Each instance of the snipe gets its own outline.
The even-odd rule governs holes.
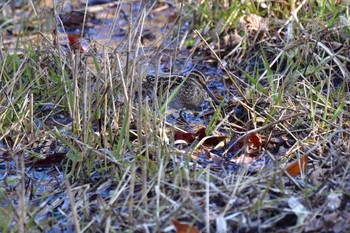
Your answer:
[[[180,75],[172,75],[160,77],[157,78],[149,74],[146,78],[147,80],[142,84],[143,92],[143,97],[147,96],[151,98],[154,97],[155,90],[157,90],[157,95],[160,99],[165,100],[171,96],[173,92],[175,95],[172,99],[168,104],[169,107],[175,109],[184,109],[193,110],[197,108],[204,102],[208,95],[213,99],[216,104],[219,104],[219,102],[215,96],[211,93],[206,84],[205,76],[201,72],[197,71],[192,71],[189,75],[185,77]]]

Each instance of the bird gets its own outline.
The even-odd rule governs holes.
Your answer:
[[[206,79],[203,73],[197,70],[194,70],[186,76],[180,75],[169,75],[161,76],[157,78],[152,75],[147,75],[145,81],[142,85],[142,93],[143,97],[148,97],[152,100],[155,96],[160,99],[164,102],[170,98],[171,98],[168,103],[168,107],[179,110],[196,110],[207,98],[208,94],[218,106],[220,103],[214,95],[210,91],[206,84]],[[155,95],[155,90],[157,90],[157,94]]]

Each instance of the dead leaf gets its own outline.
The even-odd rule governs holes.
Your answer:
[[[195,136],[192,133],[180,131],[176,131],[175,134],[175,140],[182,140],[188,143],[189,144],[190,144],[195,140]]]
[[[259,150],[261,149],[262,145],[262,140],[260,135],[256,133],[251,133],[253,134],[249,134],[245,137],[240,140],[234,145],[230,147],[230,152],[231,152],[235,155],[239,155],[229,160],[238,164],[243,164],[247,165],[255,161],[256,159],[259,155]]]
[[[175,133],[175,140],[183,140],[190,144],[197,138],[198,140],[199,141],[205,137],[206,137],[206,133],[205,132],[206,128],[205,126],[201,126],[197,131],[198,132],[193,133],[189,132],[177,131]]]
[[[80,52],[84,52],[84,50],[80,42],[80,41],[79,37],[72,34],[67,34],[68,39],[69,43],[69,45],[70,45],[72,49],[79,49]]]
[[[178,233],[198,233],[200,232],[197,227],[193,226],[191,226],[188,224],[181,223],[181,222],[174,218],[172,218],[171,221],[175,227],[177,232]]]
[[[307,169],[308,156],[306,155],[298,159],[297,159],[288,165],[285,170],[292,176],[294,177],[300,175],[302,171],[304,173],[305,173]]]
[[[250,149],[260,149],[262,146],[262,140],[259,134],[255,133],[254,134],[250,134],[247,136],[247,140],[249,144],[250,145],[248,145]]]
[[[227,136],[223,135],[206,136],[206,128],[205,126],[201,126],[195,133],[180,131],[180,130],[175,132],[175,140],[182,140],[189,144],[191,144],[196,138],[199,142],[200,141],[204,138],[206,138],[204,142],[203,141],[203,145],[214,147],[218,145],[221,142],[227,139]]]
[[[253,156],[258,156],[258,154],[254,151],[261,149],[262,145],[262,140],[259,134],[255,133],[247,135],[245,138],[243,138],[238,142],[236,146],[233,147],[233,152],[235,152],[243,148],[245,148],[245,153],[250,155]]]
[[[206,137],[206,131],[205,133],[206,128],[207,127],[203,126],[201,127],[197,130],[196,134],[195,134],[198,139],[199,140],[204,139],[202,138]]]
[[[211,146],[215,147],[216,146],[221,142],[227,139],[229,137],[222,135],[224,136],[222,136],[216,135],[218,136],[213,136],[207,137],[203,143],[204,145]]]

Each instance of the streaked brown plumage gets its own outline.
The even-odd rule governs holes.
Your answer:
[[[173,75],[158,77],[158,79],[151,75],[147,75],[147,80],[143,83],[142,87],[143,91],[143,97],[149,96],[152,99],[154,96],[155,89],[157,89],[157,97],[161,98],[162,100],[166,100],[175,90],[177,92],[172,100],[168,104],[169,107],[175,109],[184,109],[193,110],[200,106],[205,100],[207,96],[207,94],[214,100],[216,104],[220,103],[210,91],[206,85],[205,76],[201,72],[197,71],[193,71],[186,77],[179,75]],[[158,81],[156,84],[156,79]],[[179,89],[177,90],[177,86]]]

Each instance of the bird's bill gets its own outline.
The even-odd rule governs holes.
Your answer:
[[[220,103],[220,102],[209,89],[206,85],[203,85],[203,87],[204,89],[213,100],[215,103],[215,104],[219,105]]]

